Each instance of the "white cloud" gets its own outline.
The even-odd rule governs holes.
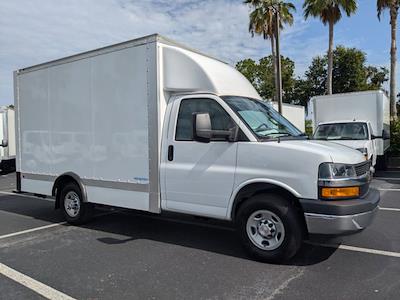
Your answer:
[[[248,32],[248,18],[249,8],[240,1],[224,0],[207,0],[203,1],[185,0],[145,0],[141,1],[129,0],[73,0],[65,1],[43,0],[16,0],[0,2],[0,105],[13,102],[12,81],[12,71],[16,69],[115,43],[158,32],[179,42],[207,53],[233,64],[237,61],[246,57],[257,59],[270,53],[270,45],[260,37],[251,38]],[[284,46],[296,43],[296,37],[308,26],[297,12],[295,25],[283,32]],[[300,53],[309,54],[309,46],[300,46]],[[282,55],[293,55],[296,51],[288,49]],[[309,59],[304,57],[300,55],[303,61]]]
[[[258,59],[270,53],[270,43],[259,37],[251,38],[248,29],[248,20],[249,8],[239,0],[29,0],[16,0],[10,1],[2,0],[0,4],[0,104],[13,103],[12,70],[24,67],[69,55],[124,41],[157,32],[181,43],[209,54],[233,64],[239,60],[248,57]],[[283,31],[281,53],[296,62],[296,75],[301,76],[307,68],[312,58],[325,52],[327,48],[327,28],[322,26],[318,19],[303,20],[301,7],[303,0],[293,0],[298,10],[295,14],[295,24]],[[356,37],[341,39],[345,34],[335,30],[335,44],[344,44],[348,46],[360,46],[367,37]],[[376,49],[368,51],[369,63],[379,63],[388,53],[378,53]]]

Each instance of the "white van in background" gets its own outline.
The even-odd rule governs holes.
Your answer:
[[[282,103],[282,115],[300,130],[300,131],[305,132],[305,110],[304,106],[285,103]],[[278,103],[276,102],[269,102],[273,107],[274,109],[278,111]]]
[[[370,176],[369,164],[359,152],[342,145],[321,141],[309,141],[297,128],[264,102],[248,80],[230,65],[180,45],[158,35],[145,37],[16,71],[14,76],[17,119],[17,190],[55,198],[55,208],[61,208],[67,221],[73,224],[80,224],[90,219],[95,204],[115,206],[156,213],[173,212],[226,220],[234,223],[245,248],[256,259],[275,262],[287,259],[296,254],[308,234],[341,234],[357,232],[370,225],[378,209],[379,192],[369,187]]]
[[[365,157],[374,167],[378,161],[377,167],[385,169],[387,160],[386,153],[390,146],[390,112],[389,99],[383,91],[367,91],[361,92],[327,95],[323,96],[318,96],[311,99],[312,111],[311,117],[313,122],[314,130],[314,139],[331,141],[345,145],[360,151]]]
[[[8,106],[0,107],[0,147],[0,167],[1,171],[7,173],[15,170],[15,156],[16,152],[15,139],[15,127],[14,108]]]

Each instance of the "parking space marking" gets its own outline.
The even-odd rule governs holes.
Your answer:
[[[59,300],[73,300],[75,299],[59,291],[36,280],[7,266],[1,263],[0,264],[0,274],[1,274],[18,283],[39,294],[48,299]]]
[[[339,244],[329,244],[310,242],[305,242],[308,244],[316,246],[331,248],[346,250],[350,251],[366,253],[385,256],[400,258],[400,254],[399,252],[395,252],[380,250],[366,248]]]
[[[392,188],[378,188],[379,191],[389,191],[400,192],[400,189]]]
[[[400,212],[400,208],[391,208],[383,207],[379,207],[379,210],[388,211],[393,211]]]
[[[58,223],[55,223],[38,227],[33,228],[8,234],[7,234],[0,236],[0,240],[20,235],[37,231],[50,228],[59,226],[67,224],[67,222],[62,222]]]

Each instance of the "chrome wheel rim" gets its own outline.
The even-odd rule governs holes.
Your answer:
[[[265,250],[273,250],[278,248],[283,242],[285,235],[285,229],[282,221],[277,215],[272,212],[268,210],[258,210],[251,214],[248,218],[246,228],[247,234],[249,238],[254,245],[260,249]]]
[[[80,208],[80,199],[77,193],[73,191],[69,191],[65,196],[64,201],[64,207],[67,214],[71,217],[75,217],[79,214]]]

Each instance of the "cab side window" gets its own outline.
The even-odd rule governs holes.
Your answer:
[[[192,141],[193,139],[192,125],[193,119],[193,113],[209,113],[211,121],[211,125],[213,130],[228,130],[233,127],[233,121],[230,117],[228,113],[213,99],[201,98],[192,98],[190,99],[185,99],[181,101],[178,115],[176,131],[175,140],[180,141]],[[225,139],[217,138],[213,138],[212,141],[220,141]]]

